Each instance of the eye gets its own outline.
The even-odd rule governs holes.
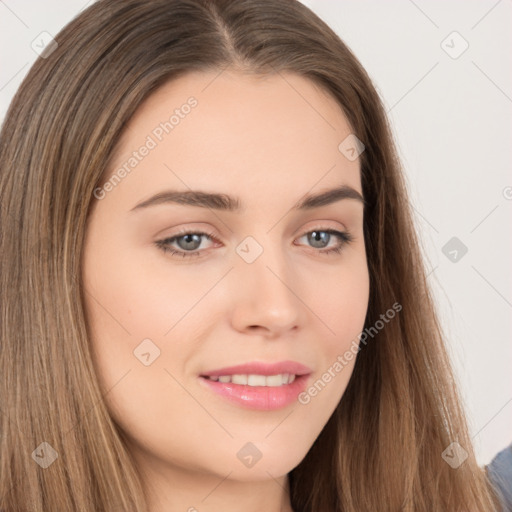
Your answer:
[[[301,238],[306,237],[308,242],[312,244],[314,248],[323,248],[325,243],[327,245],[333,236],[338,239],[338,243],[334,247],[318,251],[322,254],[339,254],[344,247],[354,240],[351,234],[345,231],[339,231],[328,228],[317,228],[304,234]]]
[[[170,253],[173,257],[175,255],[183,257],[191,257],[200,256],[201,252],[196,251],[201,244],[201,237],[205,237],[210,240],[218,241],[212,234],[203,232],[188,231],[179,233],[173,237],[155,242],[158,248],[159,248],[166,253]],[[176,243],[178,246],[178,250],[175,250],[171,245]]]
[[[202,251],[198,250],[204,237],[211,241],[219,242],[213,234],[204,232],[192,231],[184,231],[172,237],[155,242],[155,245],[164,252],[176,256],[180,256],[184,258],[201,256]],[[353,241],[353,237],[350,233],[329,229],[318,228],[304,234],[300,238],[307,237],[308,242],[312,244],[313,248],[324,249],[316,251],[322,254],[340,253],[344,246]],[[327,249],[322,248],[329,243],[333,236],[339,241],[334,247]]]

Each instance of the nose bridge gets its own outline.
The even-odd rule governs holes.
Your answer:
[[[291,270],[287,262],[287,256],[281,244],[278,239],[265,233],[254,235],[249,235],[237,246],[236,251],[239,257],[237,264],[243,276],[244,281],[248,282],[253,281],[263,287],[268,287],[275,288],[277,283],[284,286],[281,280],[287,281],[287,276],[291,275]]]
[[[293,290],[293,283],[297,284],[291,268],[287,263],[287,255],[277,237],[272,237],[265,233],[248,236],[238,245],[236,249],[238,256],[236,266],[235,277],[237,284],[234,319],[239,328],[258,325],[271,330],[291,328],[295,325],[299,317],[300,301]]]

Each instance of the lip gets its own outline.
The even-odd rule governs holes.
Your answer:
[[[304,391],[312,370],[306,366],[290,360],[271,364],[256,362],[227,367],[203,373],[198,377],[201,384],[230,402],[244,408],[265,411],[277,410],[288,406],[297,400],[298,395]],[[230,383],[224,383],[207,379],[206,377],[215,376],[241,374],[255,374],[269,376],[283,373],[295,374],[297,378],[291,383],[277,387],[253,386]]]

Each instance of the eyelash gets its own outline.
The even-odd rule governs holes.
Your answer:
[[[172,237],[161,240],[155,242],[155,244],[160,250],[173,256],[180,256],[184,258],[200,256],[202,251],[197,250],[193,251],[174,250],[170,246],[170,244],[183,237],[190,235],[195,235],[204,236],[210,239],[210,240],[218,242],[218,239],[213,234],[199,231],[184,231],[179,233],[178,233]],[[336,236],[340,241],[338,246],[327,250],[318,250],[318,252],[324,255],[332,254],[331,255],[340,253],[344,247],[353,241],[352,235],[348,232],[343,232],[328,228],[315,228],[303,234],[300,238],[314,232],[321,232]]]

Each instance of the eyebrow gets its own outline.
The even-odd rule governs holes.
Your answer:
[[[131,211],[141,210],[149,207],[168,203],[199,207],[230,212],[240,213],[244,210],[242,203],[238,197],[234,197],[221,193],[212,193],[195,190],[181,191],[169,190],[158,193],[136,205]],[[361,194],[353,188],[347,185],[345,185],[315,194],[308,194],[297,202],[292,209],[297,210],[309,210],[334,203],[346,199],[351,199],[359,201],[364,205],[365,201]]]

